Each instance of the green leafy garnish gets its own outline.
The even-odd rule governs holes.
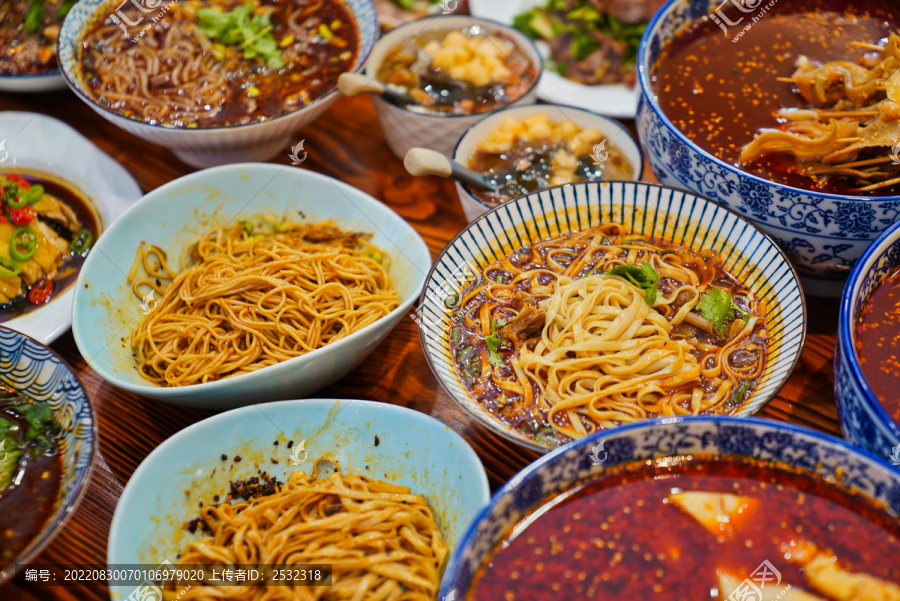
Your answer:
[[[539,430],[533,437],[534,441],[540,444],[545,444],[551,446],[555,444],[556,431],[551,427],[544,427]]]
[[[37,458],[52,452],[55,447],[56,436],[60,428],[53,419],[49,407],[44,403],[35,402],[24,396],[4,400],[12,405],[4,407],[4,412],[14,412],[27,423],[27,429],[23,434],[21,424],[10,415],[4,417],[0,413],[0,494],[10,485],[19,465],[21,459],[26,453],[31,457]]]
[[[253,234],[254,230],[254,225],[252,221],[250,220],[242,220],[240,223],[247,234]]]
[[[748,381],[742,381],[735,390],[732,394],[729,403],[731,406],[740,405],[744,400],[752,384]]]
[[[725,326],[725,322],[729,317],[733,317],[735,310],[742,316],[747,316],[749,315],[734,303],[731,294],[720,288],[714,287],[701,295],[700,301],[698,307],[703,317],[712,323],[718,333],[724,337],[726,332]]]
[[[503,341],[503,339],[497,334],[496,330],[505,325],[505,322],[498,320],[494,320],[492,324],[492,333],[484,339],[489,352],[489,363],[496,367],[503,367],[505,364],[503,357],[498,351]]]
[[[43,22],[45,13],[44,14],[43,0],[31,0],[23,27],[26,32],[33,32],[37,30]]]
[[[653,268],[649,261],[644,261],[641,267],[631,264],[625,264],[617,266],[609,270],[608,274],[613,275],[617,275],[624,278],[639,288],[645,291],[645,299],[648,305],[653,306],[657,297],[660,278],[659,274]]]
[[[252,15],[254,7],[253,2],[247,2],[229,12],[223,12],[217,8],[208,7],[197,10],[198,28],[210,38],[218,41],[227,46],[236,46],[242,48],[244,58],[249,60],[259,56],[264,59],[269,68],[279,69],[285,66],[272,32],[269,14]]]
[[[76,0],[64,0],[60,5],[57,10],[56,14],[59,19],[63,19],[68,13],[71,8],[75,4]]]

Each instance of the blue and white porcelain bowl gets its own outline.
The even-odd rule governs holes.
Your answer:
[[[834,387],[842,433],[847,440],[880,456],[896,461],[895,465],[900,465],[900,425],[891,419],[870,388],[861,370],[855,343],[860,315],[872,295],[890,275],[900,269],[900,221],[885,231],[863,254],[852,271],[842,297],[839,316],[838,337],[834,368]]]
[[[65,362],[51,350],[29,337],[7,328],[0,326],[0,385],[27,395],[36,401],[48,404],[54,419],[60,427],[59,441],[62,469],[62,477],[59,494],[52,514],[36,538],[4,570],[0,570],[0,585],[13,576],[16,564],[28,563],[57,535],[76,508],[87,488],[97,448],[97,432],[96,417],[91,403],[78,379]]]
[[[876,198],[834,195],[803,190],[775,183],[744,172],[703,150],[678,130],[662,111],[651,84],[654,67],[660,54],[684,27],[719,7],[722,0],[669,0],[656,14],[645,30],[638,53],[638,65],[641,93],[636,124],[643,151],[653,172],[661,183],[707,196],[736,211],[766,231],[782,248],[801,274],[808,293],[838,297],[854,263],[877,236],[892,223],[900,219],[900,196]]]
[[[900,473],[894,471],[884,462],[835,438],[789,424],[764,420],[726,418],[669,418],[623,427],[610,432],[602,432],[564,446],[527,467],[496,493],[468,531],[453,555],[445,572],[439,596],[443,598],[455,590],[457,599],[465,599],[472,586],[474,577],[492,551],[506,536],[510,529],[547,497],[578,483],[591,478],[616,465],[662,457],[688,457],[696,454],[747,457],[767,462],[779,462],[827,479],[836,485],[851,488],[881,505],[895,515],[900,515]],[[603,464],[594,465],[593,448],[602,441],[607,455]]]
[[[449,343],[450,311],[443,303],[448,295],[459,293],[474,273],[503,256],[538,241],[612,222],[622,224],[633,232],[696,250],[709,249],[718,251],[725,270],[751,289],[764,307],[769,338],[768,357],[759,384],[735,415],[747,416],[757,412],[774,396],[788,378],[800,355],[806,333],[806,309],[801,286],[796,273],[784,255],[770,238],[735,213],[703,197],[661,186],[637,182],[584,182],[546,189],[506,202],[476,219],[446,247],[433,266],[414,317],[419,323],[421,341],[431,369],[451,396],[476,419],[501,436],[540,452],[549,450],[505,426],[481,409],[462,383],[455,368]]]
[[[237,126],[208,128],[176,128],[154,125],[122,116],[103,107],[95,101],[85,82],[79,57],[82,39],[101,17],[101,11],[108,10],[121,4],[115,0],[80,0],[68,13],[61,29],[58,45],[59,61],[66,82],[76,95],[99,114],[120,128],[144,140],[171,149],[178,158],[193,167],[207,167],[236,162],[268,160],[285,148],[296,131],[316,120],[338,99],[336,87],[309,105],[266,121]],[[378,37],[379,31],[373,0],[342,0],[353,15],[359,39],[359,48],[353,71],[361,70]],[[164,8],[162,0],[145,2],[146,6]]]

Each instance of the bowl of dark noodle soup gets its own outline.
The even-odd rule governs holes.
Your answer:
[[[442,253],[429,276],[421,304],[420,331],[429,364],[445,388],[472,416],[499,434],[525,446],[543,451],[598,432],[654,418],[711,415],[750,415],[759,411],[784,383],[798,358],[805,338],[805,305],[798,277],[777,245],[742,218],[705,198],[661,186],[621,181],[588,181],[545,189],[504,203],[471,223]]]
[[[293,0],[275,3],[268,0],[200,0],[118,3],[105,0],[84,0],[73,7],[60,32],[59,59],[68,86],[97,112],[121,128],[145,140],[168,147],[184,162],[199,167],[249,160],[269,159],[286,146],[293,132],[317,119],[335,100],[337,76],[362,67],[379,32],[371,0]]]

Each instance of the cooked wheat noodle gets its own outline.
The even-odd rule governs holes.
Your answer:
[[[176,274],[167,263],[166,253],[154,245],[140,249],[128,278],[136,295],[145,301],[147,313],[132,334],[131,343],[141,376],[150,381],[165,386],[191,385],[248,373],[304,354],[344,338],[377,321],[399,306],[399,297],[387,277],[388,258],[358,233],[343,232],[330,223],[314,224],[270,224],[275,230],[268,234],[250,233],[241,225],[209,232],[191,247],[182,262],[186,267]],[[157,304],[147,303],[140,290],[148,286],[162,295]],[[140,266],[148,275],[137,278]]]
[[[558,426],[569,437],[582,436],[588,432],[580,415],[590,417],[590,423],[601,427],[641,420],[653,415],[688,415],[708,411],[727,398],[732,386],[722,386],[712,395],[701,389],[701,372],[710,379],[729,369],[720,356],[728,351],[728,345],[710,356],[711,367],[703,370],[690,342],[671,339],[672,323],[645,302],[643,292],[620,276],[595,275],[578,279],[559,278],[553,293],[545,303],[546,321],[534,352],[521,352],[517,367],[540,388],[542,401],[548,405],[550,423],[556,423],[558,413],[566,415],[571,426]],[[753,316],[729,345],[733,346],[753,330],[757,319]],[[728,372],[735,380],[740,378],[733,369]]]
[[[339,471],[325,479],[299,471],[293,473],[276,493],[233,504],[227,503],[202,507],[201,518],[213,534],[187,544],[177,563],[181,565],[233,565],[256,566],[314,564],[331,564],[333,585],[329,586],[186,586],[169,585],[162,593],[165,601],[218,600],[251,601],[371,600],[432,601],[436,598],[443,564],[448,551],[426,499],[407,488],[356,475],[342,475]]]
[[[766,360],[764,312],[755,295],[718,267],[716,253],[663,244],[625,230],[615,223],[542,241],[483,267],[476,282],[462,291],[450,333],[454,362],[477,401],[506,423],[546,425],[565,437],[577,438],[608,427],[659,416],[729,413],[737,409],[762,376]],[[698,311],[701,296],[715,286],[724,289],[749,315],[747,319],[734,319],[719,335]],[[652,308],[643,291],[622,277],[606,273],[622,264],[641,265],[646,260],[662,280]],[[489,336],[501,345],[493,356],[486,343]]]

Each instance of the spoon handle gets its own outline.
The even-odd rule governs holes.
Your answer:
[[[412,148],[406,154],[404,160],[404,166],[410,174],[415,176],[434,175],[450,178],[471,186],[477,190],[489,192],[495,191],[494,187],[485,179],[484,175],[460,164],[437,152],[426,148]]]
[[[362,73],[342,73],[338,79],[338,89],[344,96],[351,97],[367,93],[380,95],[390,102],[401,105],[405,105],[416,104],[415,100],[401,89],[393,89],[386,86],[385,84],[370,76]]]

